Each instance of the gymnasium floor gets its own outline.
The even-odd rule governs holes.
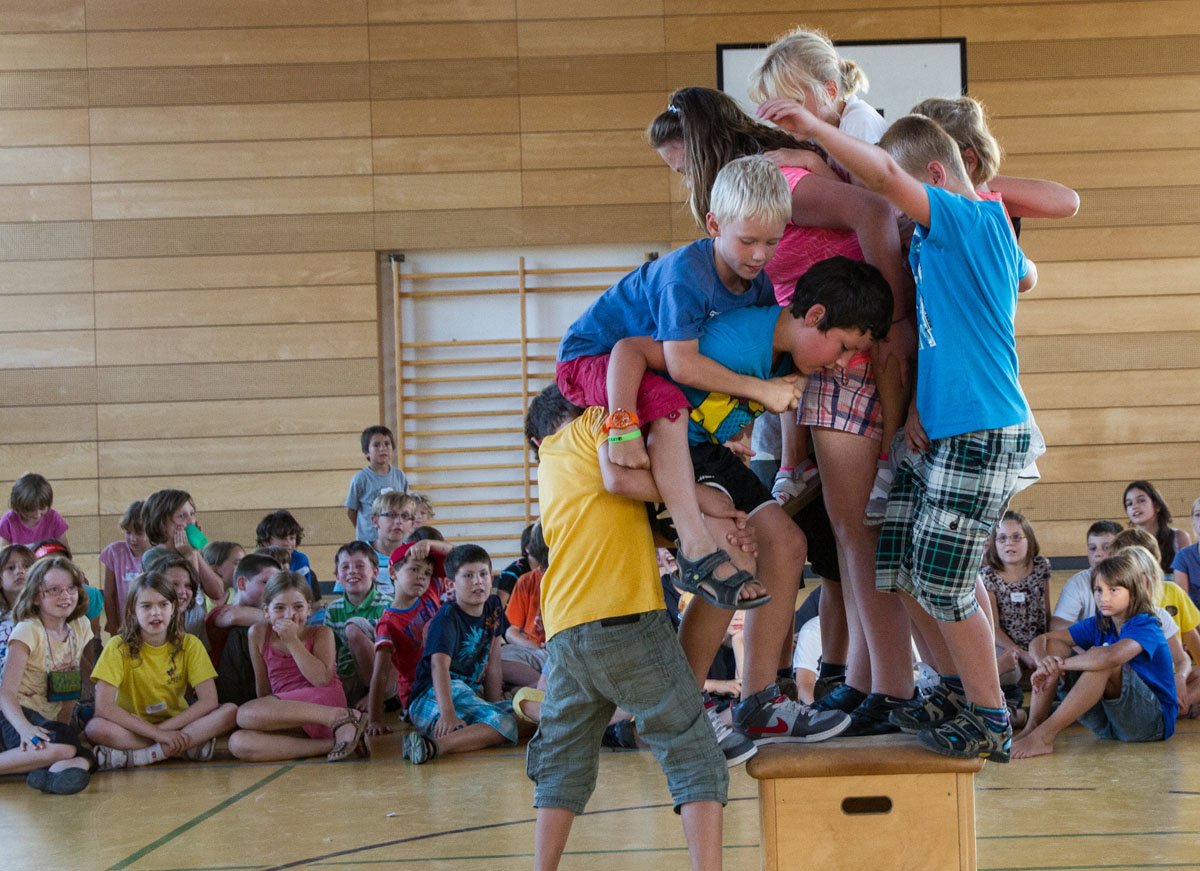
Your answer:
[[[501,871],[530,868],[533,836],[532,787],[524,776],[523,749],[501,750],[442,760],[417,768],[399,758],[399,733],[376,740],[373,761],[241,765],[221,750],[211,764],[183,763],[97,775],[86,793],[73,797],[44,796],[14,778],[0,778],[0,837],[5,871],[52,868],[151,871],[229,871],[295,868],[354,869],[451,869]],[[1003,765],[988,764],[976,780],[980,871],[1200,868],[1200,721],[1180,721],[1178,734],[1168,743],[1129,745],[1097,741],[1077,725],[1058,739],[1055,755]],[[586,815],[577,819],[563,869],[637,871],[687,868],[687,853],[660,773],[649,751],[603,751],[600,783]],[[733,773],[724,830],[725,868],[743,871],[759,868],[756,784],[739,767]]]

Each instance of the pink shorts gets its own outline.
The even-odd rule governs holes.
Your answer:
[[[346,697],[340,680],[335,678],[328,687],[306,687],[283,691],[274,694],[279,699],[301,701],[326,706],[346,709],[347,705]],[[306,724],[301,728],[309,738],[318,739],[333,739],[333,732],[327,727],[320,724]]]
[[[870,362],[844,370],[822,369],[808,377],[801,404],[799,416],[799,424],[848,432],[877,440],[882,439],[882,429],[879,397]]]
[[[569,402],[582,407],[600,406],[608,408],[607,383],[607,372],[610,355],[581,357],[557,363],[555,380],[563,395]],[[639,387],[636,410],[641,426],[664,417],[673,421],[691,408],[680,387],[661,375],[648,371],[644,374]]]

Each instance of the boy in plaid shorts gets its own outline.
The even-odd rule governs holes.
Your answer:
[[[911,617],[936,654],[943,684],[927,699],[891,713],[889,719],[932,750],[950,756],[1008,761],[1012,732],[999,682],[990,626],[973,593],[988,534],[1002,513],[1030,450],[1030,412],[1018,380],[1014,319],[1018,293],[1036,284],[1036,268],[1019,250],[1001,203],[981,200],[971,185],[954,141],[932,120],[914,114],[897,120],[877,146],[869,146],[816,119],[795,101],[775,99],[760,105],[758,114],[801,138],[814,138],[843,166],[917,222],[909,255],[916,282],[916,311],[919,342],[916,413],[909,416],[906,433],[913,451],[901,462],[890,497],[877,553],[877,589],[903,593]]]

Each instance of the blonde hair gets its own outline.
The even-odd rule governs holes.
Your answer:
[[[830,38],[820,30],[798,27],[775,40],[767,50],[762,60],[749,75],[749,96],[756,104],[778,96],[805,102],[805,88],[812,93],[819,105],[809,108],[815,111],[831,107],[837,98],[845,99],[859,92],[866,93],[870,87],[865,72],[854,62],[840,57]],[[836,84],[836,96],[831,99],[825,84],[831,81]]]
[[[375,517],[389,511],[399,511],[407,509],[411,512],[416,503],[412,496],[397,490],[391,490],[378,495],[372,505],[371,516]]]
[[[937,161],[962,184],[967,185],[971,183],[962,160],[958,144],[936,122],[926,116],[911,114],[899,119],[886,131],[878,144],[893,157],[903,170],[918,179],[925,179],[930,162]]]
[[[76,605],[65,621],[69,623],[87,614],[89,604],[84,573],[69,559],[61,555],[52,555],[36,561],[27,573],[25,584],[17,598],[12,610],[14,623],[40,617],[40,598],[46,575],[50,570],[60,569],[68,573],[78,594]]]
[[[929,98],[912,107],[911,113],[927,116],[933,120],[952,137],[963,152],[968,148],[972,149],[977,159],[975,170],[970,175],[970,181],[977,187],[987,183],[998,174],[1002,155],[1001,147],[989,129],[985,109],[978,101],[968,96],[961,96],[957,98]]]
[[[1126,618],[1145,613],[1156,616],[1156,602],[1153,578],[1147,574],[1143,566],[1144,559],[1140,558],[1134,553],[1141,548],[1127,548],[1126,550],[1116,553],[1102,561],[1092,570],[1093,589],[1098,578],[1102,578],[1108,586],[1126,588],[1130,594],[1130,603]],[[1149,553],[1142,549],[1143,553]]]
[[[730,161],[718,172],[711,192],[709,209],[719,224],[741,219],[753,218],[785,224],[792,215],[791,193],[786,180],[777,166],[764,156],[750,155]]]
[[[292,590],[300,591],[310,606],[313,600],[311,589],[305,576],[299,573],[284,570],[277,572],[270,578],[265,587],[262,600],[264,607],[268,606],[273,599],[285,592]]]

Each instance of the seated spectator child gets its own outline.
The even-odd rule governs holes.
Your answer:
[[[230,702],[239,705],[256,698],[257,694],[248,634],[249,628],[264,620],[262,599],[265,588],[271,577],[283,569],[278,562],[266,555],[250,554],[243,557],[235,567],[233,585],[234,595],[232,603],[216,605],[205,617],[206,631],[210,644],[210,658],[217,672],[216,685],[218,701],[222,703]]]
[[[24,586],[28,570],[34,562],[33,551],[23,545],[8,545],[0,549],[0,668],[1,670],[7,653],[8,641],[16,624],[14,618],[15,604]]]
[[[377,735],[392,732],[383,721],[384,701],[394,685],[401,706],[408,707],[417,667],[422,658],[427,628],[440,606],[439,594],[433,578],[444,574],[443,555],[430,550],[429,541],[402,544],[392,555],[390,569],[395,589],[391,603],[377,622],[375,633],[375,655],[368,700],[368,734]]]
[[[360,437],[360,445],[368,464],[353,476],[344,505],[351,523],[355,526],[355,539],[368,542],[374,540],[376,531],[372,524],[372,511],[377,498],[382,494],[390,492],[406,493],[408,488],[406,477],[401,470],[390,465],[396,446],[394,434],[387,426],[377,425],[365,428]]]
[[[522,531],[520,539],[520,556],[493,577],[494,584],[493,592],[500,597],[502,604],[506,606],[519,578],[529,572],[531,568],[528,556],[529,542],[535,524],[531,523]]]
[[[584,811],[598,773],[599,736],[619,706],[634,716],[641,738],[651,746],[667,778],[675,809],[680,812],[694,868],[719,867],[724,805],[727,799],[728,773],[691,670],[666,615],[649,519],[642,501],[615,493],[613,474],[632,473],[654,484],[648,472],[614,467],[605,450],[604,407],[580,409],[567,402],[553,384],[531,401],[524,429],[537,454],[541,524],[552,556],[542,580],[543,616],[549,654],[546,695],[541,704],[539,727],[527,750],[527,774],[535,782],[534,804],[537,809],[534,867],[556,869],[575,817]]]
[[[120,522],[120,527],[124,533],[124,539],[108,544],[101,552],[99,558],[103,574],[103,589],[105,609],[105,631],[110,635],[118,633],[122,618],[127,589],[136,577],[142,573],[141,557],[150,547],[142,526],[141,515],[143,502],[139,500],[131,503],[126,509]]]
[[[1126,487],[1123,497],[1125,510],[1132,526],[1146,530],[1156,539],[1164,573],[1172,570],[1172,566],[1176,553],[1190,544],[1190,537],[1186,531],[1171,526],[1172,515],[1165,501],[1153,484],[1145,480],[1135,480]]]
[[[540,523],[535,522],[529,545],[528,553],[531,570],[519,578],[506,608],[506,617],[510,625],[505,634],[506,644],[501,647],[502,672],[505,683],[521,686],[535,686],[546,664],[547,656],[540,604],[541,582],[548,559],[548,551],[543,537]]]
[[[40,540],[55,539],[66,545],[66,532],[70,528],[60,514],[53,509],[53,490],[48,480],[37,473],[25,473],[14,482],[10,495],[10,510],[0,517],[0,546],[11,544],[31,545]]]
[[[100,629],[99,618],[104,612],[104,601],[102,591],[92,586],[85,575],[83,582],[87,608],[86,615],[92,626],[93,632],[97,639]],[[54,539],[47,539],[35,543],[32,548],[35,561],[50,556],[61,556],[73,561],[73,554],[64,542]],[[91,688],[84,686],[85,696],[89,695]]]
[[[87,651],[94,634],[86,616],[83,573],[62,555],[52,555],[33,564],[12,611],[17,624],[12,632],[0,684],[0,774],[29,772],[26,782],[30,787],[56,794],[73,794],[87,787],[92,760],[69,723],[85,675],[90,671],[91,658]]]
[[[1174,582],[1186,592],[1194,603],[1200,606],[1200,497],[1194,501],[1191,513],[1193,531],[1198,543],[1189,545],[1177,551],[1176,555],[1172,563],[1172,569],[1174,573]]]
[[[288,570],[299,573],[308,579],[313,597],[314,604],[320,602],[321,598],[319,583],[316,574],[312,569],[307,555],[297,549],[303,539],[303,528],[291,513],[285,510],[277,510],[265,516],[259,523],[256,529],[256,542],[258,546],[270,546],[283,548],[287,554],[287,560],[284,564]]]
[[[432,502],[427,495],[423,494],[413,493],[412,496],[414,501],[413,505],[414,525],[420,527],[429,525],[435,514]]]
[[[189,529],[193,535],[199,533],[194,501],[188,492],[175,489],[164,489],[152,493],[143,503],[142,524],[151,547],[142,555],[142,569],[149,572],[152,560],[167,552],[177,553],[188,561],[202,591],[211,601],[220,601],[224,593],[224,586],[220,577],[203,558],[201,551],[192,545],[189,536]]]
[[[211,761],[217,737],[231,731],[236,726],[236,704],[219,704],[214,680],[216,674],[208,655],[197,638],[185,632],[174,585],[163,574],[152,572],[140,575],[129,589],[120,632],[109,640],[92,671],[91,679],[96,685],[95,715],[88,721],[84,732],[94,747],[98,770],[143,766],[177,756],[198,761]],[[186,697],[190,687],[197,698],[190,705]]]
[[[406,494],[396,491],[381,493],[371,508],[370,522],[374,529],[374,536],[369,539],[375,555],[377,570],[374,584],[388,601],[394,592],[392,581],[389,572],[390,556],[404,541],[406,537],[414,528],[413,508],[414,500]]]
[[[1110,555],[1113,539],[1121,530],[1120,524],[1107,520],[1098,520],[1089,525],[1086,537],[1086,552],[1089,566],[1071,576],[1064,583],[1050,619],[1049,630],[1065,629],[1077,622],[1096,613],[1091,578],[1092,569]]]
[[[371,546],[361,541],[355,541],[340,547],[335,557],[336,575],[342,594],[326,607],[324,624],[334,633],[336,648],[336,668],[348,701],[353,705],[366,696],[370,685],[375,658],[374,647],[377,623],[392,599],[375,585],[376,564]]]
[[[1048,559],[1040,554],[1040,548],[1031,525],[1023,515],[1012,511],[1006,511],[1000,524],[989,536],[979,577],[988,595],[993,613],[997,616],[996,643],[1001,652],[1012,651],[1020,664],[1031,672],[1038,666],[1027,648],[1033,639],[1048,630],[1051,567]]]
[[[1171,655],[1154,609],[1152,583],[1131,553],[1118,553],[1099,563],[1093,574],[1100,615],[1038,637],[1031,646],[1039,664],[1032,678],[1033,693],[1029,722],[1011,748],[1014,759],[1051,754],[1055,736],[1077,719],[1099,737],[1134,742],[1165,740],[1173,735],[1178,707]],[[1051,712],[1060,679],[1065,679],[1067,691],[1059,706]],[[1083,652],[1075,655],[1073,647],[1083,648]]]
[[[167,551],[151,562],[146,571],[161,573],[173,585],[176,592],[176,605],[181,615],[184,631],[197,637],[207,652],[209,644],[205,623],[206,612],[200,594],[199,583],[193,568],[193,563],[178,553]]]
[[[518,734],[517,722],[508,703],[503,701],[499,646],[507,624],[499,599],[492,594],[491,560],[484,548],[468,544],[455,547],[445,558],[445,570],[454,587],[455,601],[443,604],[428,625],[425,649],[414,678],[408,716],[417,731],[405,735],[402,753],[412,764],[422,764],[443,755],[472,751],[500,744],[516,745]]]
[[[211,541],[202,549],[202,557],[220,577],[225,588],[225,594],[220,600],[209,602],[213,606],[231,601],[234,589],[234,575],[237,565],[246,554],[243,548],[237,543],[230,541]]]
[[[1164,578],[1161,568],[1161,556],[1155,538],[1144,529],[1133,527],[1122,531],[1114,538],[1112,549],[1114,554],[1126,549],[1141,548],[1160,567],[1144,566],[1146,573],[1151,577],[1154,605],[1166,611],[1179,630],[1181,641],[1194,662],[1200,663],[1200,632],[1196,631],[1200,623],[1200,612],[1178,585]],[[1146,556],[1135,552],[1135,556],[1141,558]]]
[[[258,697],[239,707],[237,714],[238,729],[229,738],[229,749],[236,758],[251,761],[274,761],[326,754],[330,763],[355,755],[370,755],[364,739],[367,715],[346,706],[345,695],[335,669],[335,645],[332,631],[328,627],[306,625],[311,605],[311,592],[305,577],[283,570],[272,577],[263,594],[265,621],[252,626],[249,637]]]

